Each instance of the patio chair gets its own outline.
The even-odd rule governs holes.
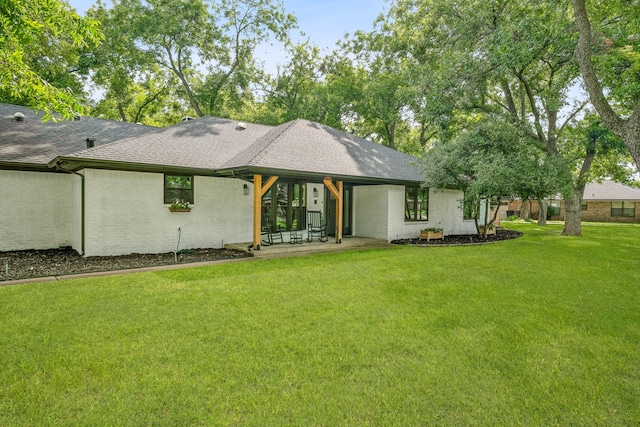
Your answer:
[[[307,218],[308,226],[307,230],[308,234],[308,241],[311,242],[314,236],[319,236],[319,241],[324,242],[328,240],[327,233],[327,226],[323,219],[321,211],[307,211]]]
[[[265,245],[272,245],[275,243],[284,243],[282,232],[279,227],[276,231],[273,231],[270,222],[266,220],[263,224],[261,231],[261,239]],[[274,239],[279,240],[279,242],[275,242]]]

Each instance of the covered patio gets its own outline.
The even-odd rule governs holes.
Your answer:
[[[338,252],[363,249],[382,248],[392,247],[393,245],[384,240],[353,236],[354,237],[345,237],[342,240],[342,244],[335,244],[331,239],[327,242],[321,242],[316,239],[309,243],[305,238],[302,244],[291,244],[287,242],[270,245],[262,245],[261,250],[257,251],[249,250],[253,242],[248,242],[232,244],[226,244],[225,248],[251,252],[255,258],[264,259],[268,259],[295,256],[305,256],[313,254]]]

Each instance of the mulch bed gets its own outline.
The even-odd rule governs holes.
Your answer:
[[[84,257],[71,249],[53,249],[49,250],[35,250],[0,252],[0,281],[12,280],[83,273],[122,270],[146,267],[176,264],[174,252],[159,254],[134,254],[118,256],[106,256]],[[180,264],[241,258],[250,256],[247,252],[222,249],[192,249],[178,252],[176,263]]]
[[[521,237],[522,233],[512,230],[498,229],[495,234],[489,235],[485,239],[476,234],[458,235],[450,235],[438,240],[433,239],[429,241],[425,239],[413,238],[415,239],[402,239],[391,241],[392,244],[423,246],[440,246],[463,245],[475,245],[484,244],[513,239]]]

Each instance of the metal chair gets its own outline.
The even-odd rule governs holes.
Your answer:
[[[322,212],[320,211],[307,211],[307,218],[308,226],[307,230],[308,234],[308,241],[311,242],[314,236],[319,236],[319,241],[324,242],[328,240],[327,233],[327,226],[323,219]]]

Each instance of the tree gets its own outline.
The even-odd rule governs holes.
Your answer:
[[[258,84],[256,90],[261,96],[254,109],[246,115],[262,123],[276,125],[299,118],[322,122],[324,118],[324,106],[321,98],[322,88],[323,60],[318,47],[310,42],[309,41],[288,47],[289,59],[285,65],[278,65],[275,76],[265,76],[262,83]]]
[[[591,102],[606,126],[623,140],[635,162],[636,166],[640,169],[640,77],[640,8],[637,1],[613,1],[598,5],[600,21],[595,28],[597,38],[595,40],[585,0],[573,0],[576,26],[579,32],[579,40],[576,51],[584,84],[588,91]]]
[[[97,22],[91,19],[83,19],[74,12],[65,1],[57,0],[34,0],[27,2],[15,0],[4,0],[0,5],[0,96],[4,101],[20,103],[44,112],[44,120],[50,119],[55,111],[67,119],[85,110],[79,92],[80,84],[69,75],[69,70],[74,66],[77,59],[77,48],[97,44],[101,38]],[[70,87],[75,87],[76,93]]]
[[[530,134],[529,143],[546,152],[547,158],[542,164],[579,164],[567,162],[572,154],[564,151],[562,142],[568,135],[570,125],[585,107],[586,102],[575,102],[569,98],[569,91],[580,74],[574,54],[577,42],[576,34],[572,31],[573,19],[568,3],[551,1],[521,2],[510,0],[494,0],[486,2],[450,2],[442,0],[399,0],[392,8],[382,28],[395,34],[397,50],[414,59],[434,76],[438,93],[425,95],[431,99],[445,99],[440,104],[450,109],[441,116],[450,119],[449,123],[440,125],[441,138],[448,139],[464,128],[465,123],[456,123],[456,118],[479,112],[490,115],[508,114],[514,123],[519,123]],[[567,186],[565,190],[568,216],[563,233],[567,235],[581,235],[579,196],[569,194],[572,190],[579,191],[580,186]],[[572,169],[567,168],[562,181],[567,182],[572,176]],[[431,81],[425,80],[425,88]]]
[[[156,62],[174,73],[179,80],[187,98],[198,116],[215,113],[219,106],[220,95],[233,76],[249,71],[255,66],[253,52],[257,45],[268,40],[272,36],[283,43],[288,41],[288,32],[295,24],[295,18],[285,13],[280,4],[272,4],[270,0],[248,0],[240,1],[222,0],[210,3],[200,0],[178,1],[150,0],[143,3],[139,0],[135,0],[137,40],[145,50],[152,54]],[[201,79],[197,60],[206,70],[206,80]],[[242,78],[234,82],[242,85]]]
[[[488,227],[496,220],[497,209],[493,218],[488,218],[488,203],[485,203],[486,212],[481,212],[482,201],[499,200],[504,196],[512,197],[519,196],[525,198],[533,194],[548,196],[558,191],[558,168],[546,160],[547,155],[528,140],[532,137],[522,127],[512,122],[508,116],[481,115],[468,117],[469,122],[465,129],[450,140],[441,140],[425,153],[422,160],[422,168],[425,175],[425,186],[433,188],[456,188],[464,191],[464,205],[470,209],[480,234],[479,220]],[[483,227],[486,238],[487,227]]]
[[[239,110],[248,102],[252,102],[251,83],[257,81],[262,74],[253,55],[257,46],[274,38],[288,44],[288,31],[295,26],[295,16],[285,13],[280,3],[270,0],[115,0],[113,8],[107,9],[101,5],[90,13],[104,23],[110,36],[106,49],[87,52],[87,63],[97,84],[107,90],[110,103],[118,106],[121,119],[130,119],[132,114],[141,107],[148,108],[162,100],[165,104],[178,107],[184,114],[199,116],[210,114],[223,116]],[[137,104],[130,112],[124,112],[134,99]]]
[[[80,70],[91,77],[92,86],[104,95],[96,104],[92,114],[116,120],[163,126],[176,123],[179,118],[184,115],[185,105],[180,103],[176,92],[177,80],[173,74],[164,68],[157,65],[150,54],[137,48],[134,35],[131,8],[120,7],[108,10],[100,0],[97,4],[87,12],[88,16],[100,22],[105,39],[98,47],[84,49],[80,61]]]

